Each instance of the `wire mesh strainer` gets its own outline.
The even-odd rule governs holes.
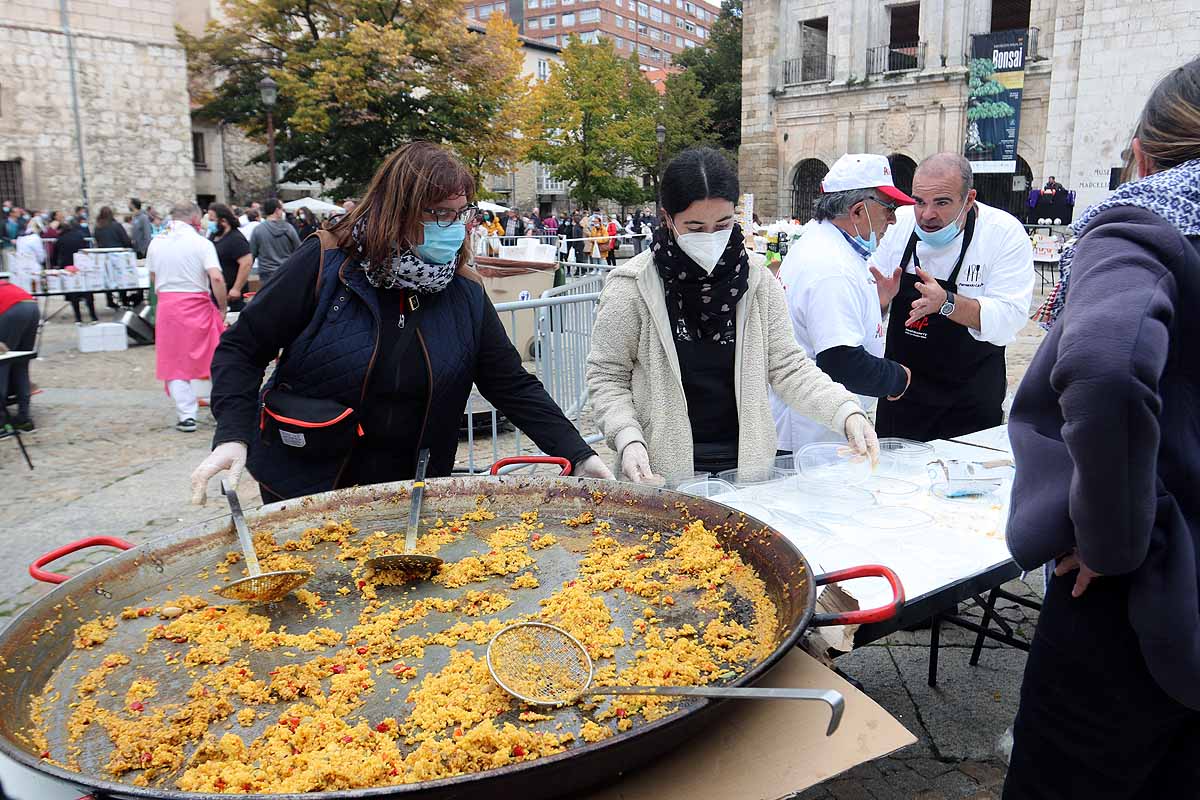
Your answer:
[[[236,492],[222,480],[222,488],[229,503],[234,524],[247,566],[248,576],[216,590],[217,594],[227,599],[254,602],[276,602],[309,580],[311,573],[303,570],[285,570],[262,573],[253,544],[250,532],[246,524]]]
[[[832,715],[825,735],[831,735],[838,728],[844,709],[844,699],[838,691],[779,688],[669,686],[620,686],[592,689],[593,664],[584,646],[566,630],[544,623],[526,622],[508,626],[493,636],[486,649],[486,660],[491,676],[502,689],[523,702],[533,705],[562,706],[574,703],[583,696],[646,695],[690,696],[724,699],[776,699],[815,700],[829,704]]]
[[[409,519],[404,549],[401,553],[376,556],[367,560],[365,566],[373,570],[380,571],[384,570],[409,573],[413,577],[430,577],[440,569],[444,560],[438,557],[414,552],[417,542],[425,483],[425,477],[430,455],[430,449],[422,449],[419,453],[417,467],[412,490]]]

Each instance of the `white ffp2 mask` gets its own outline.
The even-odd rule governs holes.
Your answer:
[[[707,233],[701,232],[680,234],[672,222],[672,227],[677,242],[682,251],[687,255],[708,274],[712,273],[720,258],[726,248],[733,229],[729,229]]]

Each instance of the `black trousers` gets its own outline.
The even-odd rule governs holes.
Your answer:
[[[1134,631],[1128,620],[1128,584],[1120,577],[1097,578],[1080,599],[1070,596],[1076,573],[1053,578],[1048,588],[1022,684],[1020,705],[1014,728],[1014,748],[1003,795],[1004,800],[1166,800],[1200,797],[1200,713],[1177,702],[1159,687],[1147,669]]]
[[[98,321],[94,303],[94,295],[90,292],[74,292],[65,294],[65,298],[69,301],[73,309],[75,320],[78,324],[82,322],[82,316],[80,306],[81,302],[85,303],[89,312],[93,323]]]
[[[11,351],[33,351],[40,315],[36,302],[18,302],[0,316],[0,341],[7,345]],[[10,390],[16,395],[18,410],[17,422],[29,421],[30,413],[31,384],[29,374],[29,360],[14,363],[0,362],[0,425],[6,424],[8,420],[6,404]]]

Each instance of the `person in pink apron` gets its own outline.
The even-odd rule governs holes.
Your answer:
[[[173,206],[166,231],[153,239],[148,249],[147,262],[158,298],[155,329],[156,351],[156,377],[164,382],[166,390],[175,403],[178,417],[176,429],[186,433],[195,432],[198,401],[190,381],[209,378],[211,361],[223,330],[227,301],[227,291],[214,244],[198,233],[202,211],[194,204],[185,202]]]

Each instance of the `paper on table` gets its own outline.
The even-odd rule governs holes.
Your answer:
[[[768,522],[799,548],[811,562],[818,562],[826,572],[865,564],[881,564],[894,570],[899,576],[909,600],[931,593],[952,583],[1010,560],[1004,536],[1011,481],[1007,481],[988,502],[939,500],[930,494],[927,481],[918,494],[902,497],[887,497],[884,504],[921,510],[934,519],[923,525],[906,528],[877,529],[855,522],[852,509],[841,509],[831,500],[815,526],[812,520],[798,522],[777,511],[776,502],[782,507],[789,506],[787,482],[775,489],[777,500],[760,489],[752,502],[775,512]],[[842,589],[866,609],[889,604],[893,595],[883,579],[869,578],[842,583]],[[995,452],[964,444],[934,442],[936,457],[980,461],[994,456]],[[739,506],[736,496],[722,502]]]

